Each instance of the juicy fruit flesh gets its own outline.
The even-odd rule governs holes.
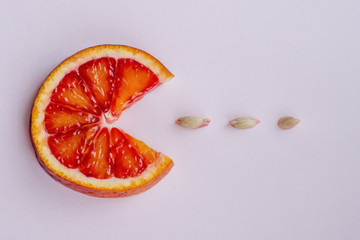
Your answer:
[[[144,69],[142,65],[135,61],[127,59],[119,59],[117,62],[117,71],[115,84],[114,98],[112,99],[111,112],[112,116],[118,117],[122,111],[130,106],[135,102],[139,100],[143,97],[144,93],[150,91],[159,84],[158,77],[148,69]],[[133,79],[138,79],[138,81],[133,81]]]
[[[113,177],[120,178],[136,177],[146,170],[153,161],[158,158],[159,154],[142,142],[133,138],[122,131],[114,127],[110,129],[102,124],[104,119],[109,122],[115,120],[120,116],[121,112],[143,97],[148,92],[160,84],[156,75],[146,67],[131,59],[116,59],[105,57],[103,58],[95,59],[81,65],[78,69],[66,74],[52,93],[49,104],[46,109],[44,122],[45,130],[49,134],[48,143],[51,152],[60,163],[69,168],[77,169],[86,176],[101,179],[105,179]]]
[[[99,122],[99,117],[83,112],[66,107],[58,104],[50,103],[47,107],[45,111],[45,121],[44,119],[46,131],[50,134],[59,133],[57,132],[62,132],[78,128],[84,125]]]
[[[138,153],[127,137],[122,132],[115,128],[111,129],[111,143],[112,147],[111,156],[115,164],[114,175],[119,178],[125,178],[129,176],[134,177],[141,173],[145,170],[147,166],[142,155]]]
[[[114,86],[114,73],[116,64],[115,59],[111,58],[99,58],[101,59],[96,59],[88,62],[84,64],[79,67],[79,73],[86,83],[89,88],[93,94],[96,100],[99,104],[102,111],[106,113],[109,109],[113,90]]]

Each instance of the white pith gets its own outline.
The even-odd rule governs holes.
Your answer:
[[[51,153],[47,140],[49,135],[45,130],[44,126],[45,110],[50,101],[50,97],[52,92],[67,73],[75,69],[82,64],[94,59],[102,57],[111,57],[115,59],[122,58],[131,58],[148,67],[154,73],[158,76],[160,82],[164,82],[170,79],[172,75],[164,75],[160,65],[154,64],[151,56],[145,53],[140,51],[134,54],[126,48],[102,48],[100,53],[95,46],[84,53],[80,52],[74,55],[72,61],[65,61],[51,73],[40,90],[37,98],[35,102],[32,117],[32,133],[34,142],[41,159],[48,168],[57,175],[68,181],[83,185],[85,182],[87,187],[105,190],[122,190],[131,189],[150,181],[164,169],[165,169],[171,160],[162,153],[158,160],[148,166],[146,170],[142,174],[135,178],[122,179],[113,177],[108,179],[98,179],[86,176],[77,169],[69,169],[58,161]],[[115,126],[106,122],[102,117],[98,126],[111,128]]]

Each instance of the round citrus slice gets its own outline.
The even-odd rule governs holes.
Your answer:
[[[113,124],[119,117],[123,111],[139,100],[147,93],[173,77],[171,73],[156,59],[148,53],[131,47],[118,45],[102,45],[89,48],[81,51],[68,58],[55,68],[45,80],[39,91],[34,103],[31,119],[31,134],[36,154],[41,165],[49,175],[59,182],[72,189],[95,197],[123,197],[140,193],[150,188],[159,181],[171,170],[173,163],[169,157],[151,148],[144,143],[125,133],[122,129],[116,128]]]

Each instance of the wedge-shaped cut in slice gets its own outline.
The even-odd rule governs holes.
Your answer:
[[[93,177],[99,179],[106,179],[111,177],[113,169],[113,163],[110,157],[110,149],[109,132],[107,128],[102,128],[98,134],[86,150],[81,164],[79,170],[85,175],[89,177]]]
[[[114,96],[111,105],[111,112],[114,117],[119,117],[122,111],[127,108],[140,99],[144,96],[144,94],[150,91],[159,84],[159,79],[150,69],[136,61],[131,59],[118,59],[117,64],[117,68],[115,78],[115,87]]]
[[[58,133],[49,137],[48,140],[48,144],[52,154],[64,165],[69,168],[78,168],[81,162],[82,156],[86,147],[91,141],[99,128],[98,126],[94,126],[90,127],[85,127],[73,130],[63,133]]]
[[[79,76],[74,70],[66,75],[60,82],[53,92],[51,97],[51,101],[57,103],[90,113],[97,115],[101,115],[101,111],[98,108],[94,98],[93,98],[91,94],[85,85],[85,83],[81,80]]]
[[[79,72],[82,77],[85,81],[101,108],[103,112],[107,112],[109,110],[113,89],[114,75],[116,62],[114,58],[105,57],[90,61],[84,64],[79,67]]]
[[[126,136],[119,130],[115,128],[112,128],[111,133],[111,155],[113,159],[114,163],[114,176],[118,178],[122,178],[135,177],[139,175],[147,168],[147,164],[145,162],[144,158],[133,146],[128,140]]]
[[[99,118],[91,114],[78,111],[56,104],[50,103],[47,107],[45,111],[45,117],[44,122],[46,131],[50,134],[52,134],[78,128],[86,124],[95,123],[99,121]]]

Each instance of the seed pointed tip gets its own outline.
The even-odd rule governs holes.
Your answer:
[[[260,123],[261,123],[261,121],[257,119],[252,119],[255,121],[256,125]]]
[[[203,124],[199,127],[205,127],[209,125],[210,123],[210,119],[206,118],[203,120]]]

